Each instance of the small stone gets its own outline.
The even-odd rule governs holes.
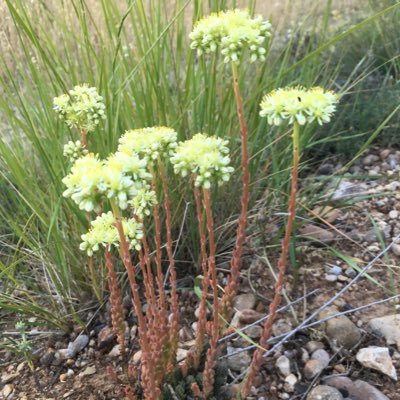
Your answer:
[[[64,374],[60,374],[59,379],[60,382],[66,382],[68,378],[68,377],[67,373],[62,373]]]
[[[301,361],[304,363],[310,359],[310,356],[307,350],[303,348],[301,350]]]
[[[12,381],[16,378],[19,377],[19,373],[11,372],[6,372],[1,375],[1,382],[2,384],[6,384]]]
[[[239,312],[239,319],[241,323],[246,324],[250,324],[255,322],[261,319],[264,315],[255,311],[251,309],[245,309]]]
[[[335,236],[334,234],[326,229],[320,227],[312,224],[307,224],[299,230],[299,234],[306,237],[311,238],[318,242],[330,243],[334,240]]]
[[[140,350],[136,352],[133,356],[133,362],[134,364],[138,364],[141,361],[142,351]]]
[[[179,363],[185,360],[187,356],[189,351],[181,348],[178,348],[177,352],[177,356],[176,358],[178,363]]]
[[[295,386],[298,380],[296,376],[294,374],[290,374],[285,378],[284,389],[286,392],[291,393],[295,392]]]
[[[339,210],[334,208],[330,206],[324,206],[322,207],[316,207],[316,208],[311,211],[313,211],[313,215],[316,215],[325,221],[329,223],[333,223],[337,218],[339,215]]]
[[[93,365],[91,366],[86,367],[86,369],[79,374],[79,377],[94,375],[97,371],[96,368],[97,367]]]
[[[307,400],[343,400],[343,397],[341,393],[336,389],[332,387],[324,385],[320,385],[316,387],[307,395]]]
[[[248,328],[244,331],[245,335],[249,336],[252,339],[258,339],[261,337],[263,330],[263,328],[262,327],[258,325],[255,325]]]
[[[334,172],[334,165],[330,163],[326,163],[321,165],[320,165],[318,169],[318,174],[323,175],[332,175]]]
[[[393,365],[392,360],[389,354],[389,349],[385,347],[370,346],[370,347],[360,349],[356,356],[357,360],[365,367],[377,370],[388,376],[394,380],[397,380],[397,375],[396,370]]]
[[[380,150],[379,156],[382,161],[386,159],[389,155],[391,151],[389,150],[391,149],[385,149],[381,151]]]
[[[346,369],[344,365],[342,364],[335,364],[337,365],[333,365],[335,366],[333,367],[336,372],[340,374],[344,374],[346,371]]]
[[[311,359],[316,360],[318,360],[325,369],[329,364],[330,360],[330,356],[329,355],[326,351],[322,349],[318,349],[311,355]]]
[[[276,336],[280,336],[286,334],[292,330],[292,328],[291,324],[283,319],[281,319],[279,320],[273,324],[272,329],[273,335]]]
[[[376,334],[385,338],[387,345],[396,344],[398,349],[400,350],[400,314],[394,314],[392,315],[388,315],[383,317],[375,318],[369,321],[368,325],[371,330]]]
[[[326,273],[329,274],[334,275],[338,275],[342,274],[342,268],[336,265],[330,266],[332,265],[327,265],[325,268]]]
[[[245,370],[250,365],[251,361],[251,357],[248,352],[243,351],[243,352],[238,353],[231,356],[227,358],[227,364],[228,368],[232,370],[237,372],[241,372]],[[232,347],[227,346],[227,351],[228,355],[232,353],[237,350]]]
[[[354,387],[355,395],[351,392],[349,392],[349,394],[353,400],[389,400],[389,398],[383,394],[380,390],[377,389],[373,386],[361,380],[358,380],[354,382]]]
[[[325,275],[324,279],[329,282],[333,283],[337,281],[338,280],[338,276],[333,274],[325,274]]]
[[[358,327],[346,316],[341,316],[328,320],[325,324],[325,331],[334,346],[343,347],[347,349],[351,348],[357,344],[361,338],[361,333]],[[339,310],[334,306],[327,308],[320,313],[319,319],[323,319],[337,314]]]
[[[370,154],[363,158],[363,162],[362,160],[364,166],[370,166],[379,160],[379,157],[377,155],[373,154]]]
[[[332,196],[332,200],[340,201],[349,199],[350,198],[354,198],[355,196],[356,195],[366,191],[367,187],[365,186],[367,185],[354,183],[348,180],[343,179],[335,189],[335,190]]]
[[[106,326],[99,332],[98,337],[98,348],[101,349],[108,346],[115,340],[116,336],[116,335],[113,329],[107,326]]]
[[[323,371],[325,367],[323,366],[319,360],[311,359],[305,363],[304,370],[304,375],[306,379],[310,380],[317,376]]]
[[[290,360],[285,356],[283,355],[279,357],[276,362],[275,365],[281,374],[282,375],[286,377],[290,375],[291,373]]]
[[[236,297],[234,303],[234,308],[238,311],[242,311],[248,309],[254,309],[254,308],[256,304],[256,296],[252,293],[244,293],[237,296]]]
[[[13,393],[14,389],[14,385],[10,384],[6,384],[3,389],[2,391],[2,395],[5,400],[8,400],[6,399],[11,398],[11,394]]]
[[[347,277],[351,278],[351,279],[355,277],[357,273],[353,268],[350,267],[346,269],[345,274]]]
[[[118,344],[116,345],[112,348],[112,350],[107,354],[111,357],[117,357],[121,355],[121,352],[120,345]]]
[[[74,341],[69,343],[67,350],[67,358],[73,358],[82,350],[88,345],[89,341],[89,336],[85,335],[79,335]]]
[[[318,341],[309,341],[308,343],[307,341],[306,347],[307,351],[312,354],[313,353],[317,350],[320,349],[324,349],[324,347],[325,347],[323,343]]]
[[[394,243],[391,248],[391,250],[396,256],[400,256],[400,244]]]
[[[396,210],[391,210],[388,215],[390,219],[397,219],[399,216],[399,212]]]

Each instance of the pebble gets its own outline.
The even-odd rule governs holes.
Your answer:
[[[327,265],[325,268],[326,273],[329,274],[334,275],[338,275],[342,274],[342,268],[340,266],[334,265],[333,266]]]
[[[391,250],[396,256],[400,256],[400,244],[394,243],[391,248]]]
[[[338,276],[334,274],[325,274],[325,277],[324,277],[326,281],[333,283],[337,281],[338,280]]]
[[[325,324],[325,331],[333,346],[344,347],[348,350],[357,344],[361,338],[361,333],[358,327],[346,316],[343,315],[329,320]],[[329,317],[338,313],[337,307],[333,306],[327,308],[320,313],[319,319]]]
[[[284,390],[289,393],[291,393],[295,392],[296,382],[297,384],[298,378],[293,374],[289,374],[285,379],[284,386]]]
[[[392,360],[389,354],[389,349],[385,347],[371,346],[369,347],[360,349],[356,355],[357,361],[361,363],[365,367],[377,370],[393,379],[393,380],[397,380],[397,375],[396,370],[393,365]]]
[[[364,166],[370,166],[379,160],[379,157],[377,155],[373,154],[370,154],[363,158],[363,162],[362,160]]]
[[[339,214],[339,210],[334,208],[330,206],[326,206],[322,207],[317,207],[316,208],[311,211],[313,211],[313,215],[316,215],[329,223],[332,223],[338,218]]]
[[[252,339],[258,339],[261,337],[263,330],[263,328],[262,327],[258,325],[255,325],[248,328],[244,331],[245,335],[249,336]]]
[[[392,219],[397,219],[399,216],[399,212],[396,210],[391,210],[388,215],[389,215],[389,218]]]
[[[272,329],[273,335],[276,336],[280,336],[286,334],[292,330],[292,325],[288,322],[283,319],[281,319],[279,320],[273,324]]]
[[[351,398],[351,400],[390,400],[384,394],[373,386],[362,380],[358,380],[354,382],[350,379],[346,377],[342,376],[328,376],[323,379],[324,383],[339,390],[347,393],[348,398]]]
[[[255,311],[251,309],[245,309],[240,311],[238,317],[239,317],[239,321],[244,324],[250,324],[255,322],[262,318],[264,315]]]
[[[307,379],[311,380],[318,375],[329,365],[330,357],[326,351],[322,349],[318,349],[311,355],[311,359],[306,362],[304,368],[304,374]]]
[[[9,398],[11,398],[11,394],[12,394],[14,390],[14,386],[11,384],[6,384],[3,389],[1,393],[2,393],[3,398],[6,400]]]
[[[306,237],[311,238],[318,242],[330,243],[334,240],[335,236],[334,234],[326,229],[320,227],[316,225],[311,224],[307,224],[300,229],[299,230],[299,234]]]
[[[275,365],[279,371],[281,375],[285,376],[286,377],[290,375],[291,373],[290,361],[289,358],[283,355],[277,359],[277,360]]]
[[[383,317],[375,318],[369,321],[368,326],[372,331],[374,333],[385,338],[387,344],[390,345],[395,344],[400,351],[400,314],[394,314],[392,315],[388,315]]]
[[[255,307],[257,298],[256,297],[253,293],[244,293],[237,296],[236,297],[234,303],[234,308],[238,311],[242,311],[248,309],[252,309]]]
[[[307,400],[343,400],[343,397],[341,393],[336,389],[332,387],[325,385],[320,385],[316,387],[307,395]]]
[[[117,357],[121,355],[121,351],[120,346],[118,343],[117,345],[115,345],[109,353],[108,355],[111,357]]]
[[[355,194],[358,194],[366,191],[367,187],[363,184],[359,184],[343,179],[335,189],[332,196],[332,200],[340,201],[345,200],[349,198],[353,198]]]
[[[228,368],[232,370],[237,372],[241,372],[243,371],[250,365],[251,361],[251,357],[249,353],[247,352],[241,352],[239,353],[231,356],[227,358],[227,364]],[[236,349],[232,347],[228,346],[227,349],[227,353],[228,355],[236,351]]]
[[[323,343],[318,341],[311,341],[307,342],[307,343],[305,347],[309,353],[314,353],[316,350],[320,349],[324,349],[324,347],[325,347]]]
[[[133,364],[137,364],[141,361],[142,351],[140,350],[136,352],[133,356]]]
[[[113,329],[107,326],[106,326],[99,332],[98,337],[98,348],[101,349],[108,346],[115,340],[116,336],[116,335]]]
[[[67,358],[73,358],[82,350],[88,345],[89,341],[89,336],[85,335],[79,335],[74,341],[69,343],[67,350]]]

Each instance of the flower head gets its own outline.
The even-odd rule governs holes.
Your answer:
[[[54,98],[54,109],[66,122],[68,126],[84,130],[86,132],[90,132],[94,130],[99,123],[101,119],[105,119],[105,107],[102,96],[99,95],[95,87],[90,87],[86,84],[80,86],[76,86],[68,92],[70,94],[64,94],[58,97]]]
[[[149,189],[145,187],[138,190],[135,196],[129,201],[129,205],[133,208],[134,214],[141,219],[145,217],[150,215],[152,207],[157,204],[157,199],[155,191]]]
[[[278,125],[287,120],[291,125],[295,122],[302,125],[316,121],[321,125],[330,121],[331,116],[335,111],[338,100],[338,96],[331,91],[325,91],[319,87],[315,87],[308,90],[301,87],[291,87],[278,89],[264,96],[260,105],[261,107],[260,116],[268,118],[268,123],[272,125]]]
[[[115,225],[115,217],[111,211],[98,216],[95,220],[91,222],[91,227],[87,233],[82,235],[81,237],[83,241],[80,245],[80,249],[87,252],[88,256],[92,256],[94,252],[99,250],[100,246],[114,246],[118,247],[120,242],[118,231]],[[135,248],[136,250],[140,250],[140,242],[143,236],[142,229],[142,224],[137,222],[133,219],[126,219],[122,219],[122,224],[125,236],[128,241],[131,248]]]
[[[108,198],[115,198],[118,204],[121,209],[126,209],[128,205],[128,201],[136,195],[139,189],[143,187],[145,180],[150,179],[151,175],[146,170],[147,163],[145,159],[140,159],[138,155],[134,153],[130,155],[120,152],[118,152],[108,157],[108,158],[104,163],[104,169],[103,180],[101,188],[106,193]]]
[[[166,127],[147,127],[147,128],[131,130],[127,131],[119,140],[118,151],[128,154],[134,152],[144,157],[146,157],[150,160],[155,160],[159,157],[162,157],[170,154],[177,145],[177,134],[173,129]]]
[[[67,188],[63,194],[66,197],[71,197],[74,202],[78,204],[79,208],[87,211],[88,212],[99,209],[99,206],[102,189],[104,170],[102,161],[94,153],[90,153],[76,160],[74,164],[72,165],[70,173],[63,179],[63,182]]]
[[[181,143],[177,147],[174,154],[171,158],[175,173],[180,173],[183,177],[192,174],[196,176],[195,185],[210,188],[212,180],[216,180],[219,184],[229,180],[230,175],[233,171],[233,168],[229,166],[230,161],[229,152],[227,145],[227,141],[216,137],[209,136],[199,133],[191,139]]]
[[[73,141],[69,141],[68,143],[64,145],[63,155],[72,163],[76,161],[76,160],[84,155],[88,154],[88,151],[84,148],[79,140],[74,142]]]
[[[199,54],[214,52],[220,46],[221,52],[225,57],[224,61],[238,63],[242,52],[245,47],[249,49],[251,63],[258,60],[265,61],[265,44],[266,38],[270,36],[271,24],[260,16],[252,18],[247,10],[236,9],[212,14],[202,19],[196,23],[193,30],[189,36],[192,41],[190,47],[197,50]]]

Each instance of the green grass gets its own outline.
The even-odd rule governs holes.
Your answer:
[[[117,9],[111,0],[101,0],[95,17],[84,0],[64,2],[55,10],[42,5],[39,19],[32,15],[29,4],[22,0],[6,0],[10,14],[17,28],[18,41],[8,54],[0,54],[0,121],[4,122],[0,144],[0,183],[1,187],[0,226],[3,248],[0,269],[3,284],[0,305],[4,311],[34,315],[50,323],[64,326],[69,317],[79,321],[80,313],[97,292],[105,294],[104,271],[101,261],[97,259],[98,284],[88,278],[86,258],[79,251],[80,236],[87,228],[86,216],[70,201],[63,199],[61,179],[69,168],[62,156],[63,143],[78,136],[58,120],[52,109],[53,97],[65,92],[74,85],[85,82],[97,87],[104,97],[107,108],[107,121],[89,138],[92,148],[104,156],[115,149],[118,137],[127,129],[156,125],[167,125],[177,129],[181,140],[201,131],[213,133],[229,139],[235,164],[239,168],[239,144],[238,125],[229,69],[217,54],[205,60],[196,58],[187,43],[192,19],[197,20],[208,8],[208,2],[199,0],[177,0],[172,10],[168,0],[153,2],[127,1],[124,10]],[[371,63],[363,60],[363,53],[348,62],[351,50],[336,52],[367,32],[384,37],[383,25],[397,16],[400,4],[393,4],[381,9],[367,8],[365,19],[341,31],[329,29],[330,0],[324,14],[307,16],[293,31],[286,44],[281,45],[283,32],[276,32],[271,40],[268,61],[263,65],[242,64],[241,79],[250,134],[251,167],[253,179],[252,204],[262,197],[267,207],[281,207],[285,203],[291,157],[288,132],[269,127],[259,118],[259,102],[265,92],[284,85],[320,85],[344,92],[351,90],[350,98],[363,96],[364,82],[376,71],[384,75],[398,69],[398,60],[392,47],[380,58]],[[376,125],[361,126],[358,108],[345,99],[333,124],[324,130],[315,127],[302,134],[302,149],[310,155],[316,147],[330,149],[331,144],[356,133],[366,140],[377,128],[393,110],[390,105],[374,119]],[[215,196],[220,249],[228,248],[235,226],[226,222],[236,219],[240,190],[240,175],[238,170],[228,188],[222,190]],[[190,207],[176,259],[197,262],[198,242],[194,210]],[[175,231],[180,229],[185,203],[192,200],[185,184],[170,173]],[[228,1],[212,1],[214,10],[233,5]],[[250,9],[256,1],[250,1]]]

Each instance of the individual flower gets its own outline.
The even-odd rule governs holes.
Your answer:
[[[253,62],[258,60],[265,61],[265,55],[266,51],[265,46],[266,39],[270,36],[271,24],[265,20],[260,15],[252,18],[247,10],[236,9],[212,14],[202,19],[196,23],[193,30],[189,36],[191,40],[191,48],[197,49],[198,54],[214,52],[219,48],[225,57],[224,61],[238,63],[242,52],[246,47],[250,53],[250,60]]]
[[[134,214],[142,220],[145,216],[149,216],[151,212],[152,207],[157,204],[157,199],[155,191],[149,189],[144,187],[138,190],[135,196],[129,201],[129,205],[132,207]]]
[[[264,96],[260,105],[261,107],[260,115],[267,118],[270,125],[281,125],[282,122],[287,121],[291,124],[295,122],[302,125],[316,121],[321,125],[330,121],[332,115],[335,111],[338,100],[338,96],[331,91],[326,91],[319,87],[315,87],[308,90],[302,87],[289,87],[275,90]]]
[[[81,236],[83,241],[80,245],[80,249],[87,252],[88,256],[92,256],[94,252],[98,251],[100,247],[113,246],[118,247],[120,242],[119,234],[115,224],[115,217],[111,211],[100,216],[99,216],[92,222],[89,231]],[[142,224],[132,219],[127,219],[123,218],[122,221],[123,230],[130,247],[140,251],[140,242],[143,237],[142,228]]]
[[[127,131],[119,140],[118,152],[119,151],[127,154],[136,153],[151,160],[156,160],[157,158],[169,155],[176,148],[177,142],[177,134],[172,128],[162,127],[150,127],[132,130]]]
[[[87,154],[88,154],[88,152],[84,147],[80,141],[79,140],[74,142],[73,141],[69,141],[68,143],[64,145],[63,155],[72,163],[76,161],[79,158]]]
[[[195,185],[210,188],[212,180],[215,180],[219,184],[229,180],[230,175],[233,171],[233,168],[229,166],[230,162],[229,151],[226,140],[212,136],[207,136],[200,133],[195,135],[192,139],[179,143],[171,159],[175,173],[179,173],[184,177],[190,174],[195,175]]]
[[[74,164],[72,165],[70,173],[62,180],[67,188],[63,194],[66,197],[70,197],[74,202],[78,204],[79,208],[89,212],[94,210],[98,211],[100,207],[100,199],[103,186],[104,177],[104,169],[103,162],[94,153],[90,153],[76,160]]]
[[[103,97],[99,95],[95,87],[90,87],[86,84],[76,86],[70,90],[68,94],[64,94],[58,97],[54,98],[54,110],[59,114],[61,118],[65,120],[68,126],[72,127],[76,127],[86,132],[90,132],[94,130],[101,120],[106,118],[105,111],[105,106],[103,101]]]
[[[126,209],[128,205],[128,201],[132,199],[143,186],[146,179],[151,179],[151,175],[146,171],[147,163],[145,159],[140,159],[138,155],[134,153],[130,155],[120,152],[118,152],[108,157],[108,158],[104,163],[103,181],[101,186],[101,190],[106,193],[107,197],[115,199],[118,205],[122,209]]]

